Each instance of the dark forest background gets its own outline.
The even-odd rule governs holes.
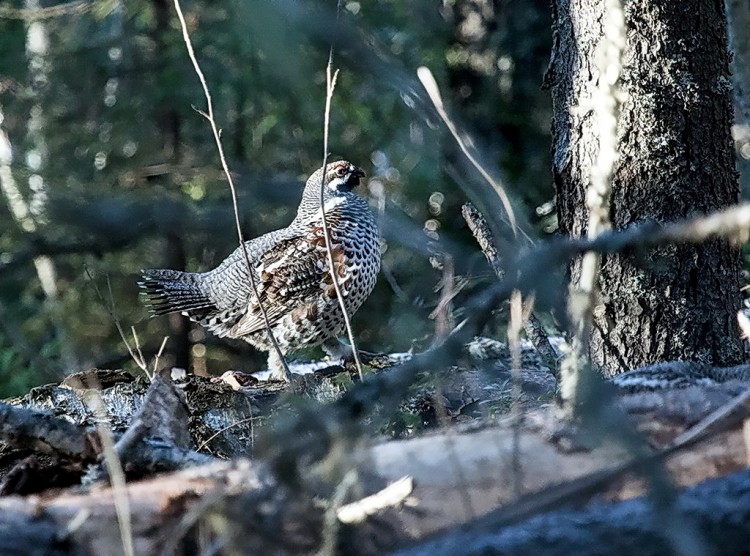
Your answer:
[[[191,1],[183,4],[196,52],[209,83],[229,164],[237,183],[243,232],[248,239],[290,222],[305,178],[321,164],[326,62],[333,28],[343,29],[333,63],[340,71],[332,106],[330,151],[367,169],[369,181],[361,191],[379,214],[383,236],[383,268],[374,293],[353,320],[360,349],[387,352],[426,347],[459,317],[462,297],[492,277],[460,215],[460,206],[482,180],[459,153],[442,123],[419,101],[416,68],[425,65],[435,74],[450,112],[492,172],[501,177],[531,235],[556,232],[549,154],[551,99],[543,84],[551,46],[550,9],[547,0],[376,0],[343,2],[337,16],[335,2],[243,1]],[[134,327],[145,355],[155,355],[164,336],[170,336],[162,364],[189,367],[197,373],[219,374],[229,368],[253,371],[264,365],[264,357],[244,344],[215,339],[180,318],[150,318],[137,289],[140,268],[211,269],[237,246],[230,195],[207,122],[192,107],[204,107],[202,91],[188,59],[171,3],[164,0],[107,1],[73,2],[46,12],[44,2],[6,2],[0,5],[0,170],[3,186],[0,207],[0,397],[22,393],[31,387],[86,368],[134,368],[108,309],[111,302],[126,334]],[[744,124],[733,130],[745,191],[747,186],[750,133]]]

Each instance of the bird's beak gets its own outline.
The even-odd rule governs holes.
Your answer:
[[[354,187],[360,185],[360,178],[366,177],[366,173],[359,167],[355,167],[351,173],[347,181],[347,185]]]

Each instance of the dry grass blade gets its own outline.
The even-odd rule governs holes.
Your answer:
[[[220,133],[214,117],[212,98],[204,75],[196,58],[179,0],[174,0],[175,9],[179,20],[183,38],[189,57],[201,84],[207,105],[207,112],[201,112],[210,125],[218,152],[223,171],[228,181],[232,199],[236,229],[240,246],[243,254],[252,291],[258,301],[258,305],[261,312],[267,334],[273,346],[283,367],[286,380],[291,382],[291,374],[284,356],[273,333],[264,305],[261,301],[253,273],[251,263],[242,232],[237,199],[236,188],[225,157]]]
[[[112,496],[119,529],[123,553],[127,556],[135,556],[131,515],[125,474],[120,458],[116,450],[111,430],[108,423],[109,417],[106,413],[99,389],[90,384],[79,383],[78,388],[85,388],[93,394],[85,399],[97,421],[96,429],[100,439],[102,456],[107,470],[112,489]]]
[[[158,364],[168,340],[168,336],[165,336],[160,347],[160,348],[155,357],[153,367],[153,372],[152,376],[155,376],[158,370]]]
[[[513,450],[512,455],[513,485],[514,495],[519,498],[522,493],[522,486],[523,482],[520,449],[520,433],[523,422],[523,409],[521,403],[522,390],[521,385],[521,366],[520,333],[523,321],[523,309],[522,296],[520,290],[514,290],[511,296],[510,305],[510,320],[507,333],[512,362],[511,373],[512,377],[511,408]]]
[[[343,317],[354,360],[360,380],[363,378],[363,371],[348,312],[346,308],[342,291],[339,283],[338,276],[334,263],[332,248],[332,240],[325,212],[324,194],[326,185],[325,180],[326,172],[324,170],[320,187],[320,202],[327,260],[329,271]],[[326,70],[326,95],[324,115],[323,166],[325,170],[328,162],[329,132],[331,102],[339,70],[332,74],[333,56],[333,45],[331,45]],[[337,2],[337,19],[341,3]]]
[[[109,278],[107,275],[107,281],[109,297],[109,303],[104,297],[88,267],[84,265],[84,271],[88,279],[92,284],[98,297],[107,310],[132,360],[146,375],[151,382],[154,376],[149,370],[144,357],[137,343],[137,338],[134,328],[131,327],[132,333],[136,341],[136,350],[132,348],[125,334],[119,319],[116,313],[113,294]]]
[[[132,525],[125,475],[119,458],[115,450],[111,432],[108,426],[100,423],[97,428],[102,444],[102,452],[109,475],[112,487],[113,497],[123,547],[123,551],[126,556],[135,556],[134,547]]]
[[[526,239],[533,243],[530,237],[518,228],[512,205],[510,199],[502,186],[496,182],[477,160],[468,148],[465,142],[459,133],[455,125],[449,117],[444,106],[438,85],[431,71],[427,68],[423,66],[417,69],[417,75],[420,80],[439,115],[445,124],[461,150],[467,158],[482,176],[492,187],[499,197],[506,211],[510,225],[514,235],[517,236],[519,230]]]

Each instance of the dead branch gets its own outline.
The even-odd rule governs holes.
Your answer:
[[[519,232],[531,243],[531,238],[517,224],[511,201],[503,186],[494,179],[478,161],[467,145],[455,124],[447,114],[438,85],[431,71],[423,66],[417,69],[417,75],[436,111],[443,121],[462,152],[483,178],[495,191],[502,203],[510,225],[513,235],[517,237]]]
[[[94,438],[86,428],[48,414],[17,407],[0,402],[0,440],[16,449],[26,449],[44,454],[62,457],[72,457],[82,459],[90,459],[98,452]]]
[[[496,247],[492,233],[486,221],[480,212],[470,203],[465,203],[462,207],[462,213],[463,217],[489,263],[499,280],[503,280],[505,272],[502,266],[502,262]],[[539,353],[550,372],[557,377],[558,371],[558,357],[554,349],[551,345],[547,334],[542,324],[533,312],[522,322],[527,336]]]

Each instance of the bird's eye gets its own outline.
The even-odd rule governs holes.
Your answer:
[[[346,167],[342,165],[343,166],[337,166],[335,170],[336,175],[339,177],[343,177],[346,173],[347,169]]]

